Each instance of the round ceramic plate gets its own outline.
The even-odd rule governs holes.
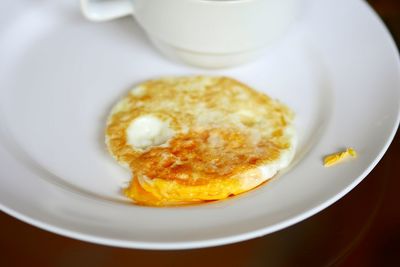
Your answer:
[[[0,203],[3,211],[24,221],[47,230],[82,240],[123,247],[157,249],[178,249],[211,246],[230,243],[268,234],[305,219],[333,203],[357,185],[375,166],[390,144],[399,122],[400,82],[399,60],[394,43],[379,19],[362,0],[310,0],[292,31],[261,58],[254,62],[237,68],[219,71],[207,71],[186,66],[166,60],[153,49],[142,32],[131,18],[104,23],[92,23],[82,19],[76,1],[11,1],[2,2],[0,20]],[[133,85],[150,78],[168,75],[185,75],[190,74],[228,75],[244,82],[286,103],[295,110],[299,141],[299,146],[294,163],[269,183],[241,196],[224,201],[195,206],[167,208],[153,208],[134,205],[120,193],[130,177],[107,153],[104,143],[105,118],[113,104]],[[330,168],[323,167],[322,156],[352,146],[358,151],[358,158]]]

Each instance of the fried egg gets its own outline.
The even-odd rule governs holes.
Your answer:
[[[111,155],[122,165],[128,168],[132,174],[132,179],[128,187],[123,190],[124,194],[138,204],[156,206],[164,206],[197,203],[223,199],[251,190],[271,178],[280,170],[288,166],[294,155],[297,140],[293,124],[293,113],[286,105],[265,95],[234,79],[226,77],[192,76],[170,77],[147,81],[135,87],[113,107],[108,119],[106,129],[106,144]]]

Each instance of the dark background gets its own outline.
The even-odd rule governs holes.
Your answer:
[[[19,221],[3,213],[0,213],[0,266],[55,266],[59,267],[70,266],[102,267],[107,266],[251,266],[333,266],[337,267],[358,266],[370,267],[381,266],[400,266],[400,135],[397,134],[387,153],[374,170],[350,193],[333,205],[313,217],[286,229],[261,238],[230,245],[204,249],[177,251],[150,251],[115,248],[87,243],[59,236],[39,229]],[[370,0],[369,2],[382,18],[392,33],[398,45],[400,44],[400,0]]]

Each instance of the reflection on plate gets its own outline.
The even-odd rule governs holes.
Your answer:
[[[176,64],[159,56],[131,19],[99,24],[87,22],[78,14],[78,7],[67,1],[54,3],[50,1],[34,6],[23,6],[13,3],[0,11],[3,21],[0,31],[0,191],[0,201],[2,210],[22,220],[53,232],[88,241],[126,247],[160,249],[205,247],[239,241],[270,233],[288,226],[308,217],[334,202],[358,184],[378,162],[392,140],[399,121],[400,83],[400,68],[396,49],[389,35],[377,17],[363,1],[310,1],[303,16],[291,33],[264,56],[255,62],[233,69],[218,71],[206,71]],[[267,185],[230,200],[198,206],[162,209],[134,206],[119,192],[129,179],[129,173],[122,169],[108,156],[103,142],[105,118],[113,103],[125,93],[131,85],[153,77],[186,74],[211,74],[232,76],[283,101],[295,110],[299,139],[298,153],[292,166]],[[322,156],[348,146],[354,147],[360,155],[356,160],[327,169],[322,166]]]

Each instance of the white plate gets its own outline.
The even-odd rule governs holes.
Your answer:
[[[201,247],[225,244],[264,235],[301,221],[328,206],[348,192],[366,176],[382,157],[394,135],[399,122],[400,84],[400,67],[395,45],[380,20],[364,2],[356,0],[315,0],[305,7],[303,16],[293,31],[264,57],[253,63],[233,69],[221,71],[205,71],[176,64],[164,59],[151,47],[134,21],[128,18],[113,22],[95,24],[84,20],[79,13],[76,1],[14,1],[2,2],[0,26],[0,201],[2,210],[24,221],[56,233],[92,242],[124,247],[158,249],[175,249]],[[290,169],[266,185],[234,199],[205,205],[176,208],[150,208],[133,205],[119,193],[130,175],[117,165],[106,152],[103,140],[105,118],[111,106],[134,84],[146,79],[165,75],[200,74],[225,74],[239,79],[285,102],[295,110],[300,141],[297,156]],[[359,158],[331,168],[323,168],[322,156],[348,146],[354,147],[359,152]]]

